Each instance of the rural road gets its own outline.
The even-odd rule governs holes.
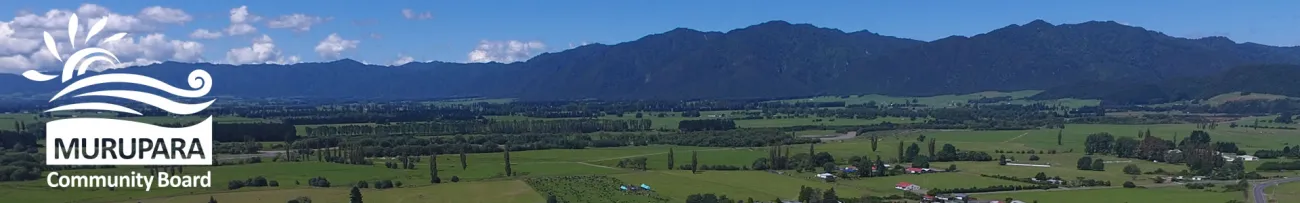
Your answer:
[[[1300,177],[1291,177],[1291,178],[1272,180],[1256,183],[1252,188],[1252,194],[1255,203],[1268,203],[1268,198],[1265,193],[1265,189],[1269,187],[1284,183],[1300,181]]]

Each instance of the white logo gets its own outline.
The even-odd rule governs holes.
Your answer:
[[[46,124],[46,164],[51,165],[208,165],[212,163],[212,118],[210,117],[192,126],[177,128],[162,127],[133,121],[102,118],[73,118],[51,121]],[[196,68],[187,77],[188,85],[195,90],[180,89],[153,78],[134,74],[118,73],[100,74],[76,80],[53,96],[51,102],[79,89],[105,83],[126,83],[146,86],[181,97],[196,98],[205,96],[212,88],[212,79],[208,72]],[[53,37],[45,31],[44,42],[50,54],[64,63],[61,75],[47,75],[34,70],[28,70],[21,75],[32,81],[49,81],[59,76],[63,84],[84,73],[90,65],[101,62],[117,65],[120,60],[108,50],[97,47],[88,47],[76,51],[65,60],[60,55]],[[188,115],[199,112],[211,105],[215,100],[194,104],[181,103],[150,93],[127,90],[100,90],[76,95],[71,97],[111,97],[136,101],[153,106],[173,114]],[[111,111],[138,115],[143,115],[138,111],[119,105],[101,102],[70,103],[50,109],[45,112],[84,110]],[[74,13],[68,22],[68,41],[74,50],[77,44],[78,18]],[[106,26],[108,20],[107,15],[91,27],[83,42],[89,44],[90,40]],[[100,41],[104,43],[120,40],[127,33],[118,33]]]

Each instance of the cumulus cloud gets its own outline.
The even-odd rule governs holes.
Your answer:
[[[219,38],[223,35],[221,34],[223,33],[219,32],[210,31],[206,29],[197,29],[189,35],[190,38],[199,39],[212,39]]]
[[[173,23],[180,24],[188,22],[192,20],[192,17],[184,11],[177,9],[167,8],[159,6],[154,6],[143,9],[140,13],[141,18],[155,22],[164,23]]]
[[[260,17],[249,13],[247,6],[240,6],[240,7],[231,9],[229,18],[231,23],[225,30],[226,34],[232,36],[248,34],[258,31],[257,29],[251,25],[251,22],[255,22],[260,20]]]
[[[397,59],[391,63],[391,65],[396,66],[400,66],[414,61],[413,57],[399,54]]]
[[[137,62],[144,62],[155,63],[163,60],[168,61],[191,62],[201,61],[204,45],[198,42],[177,40],[168,40],[164,34],[158,33],[154,33],[137,38],[139,39],[125,38],[117,41],[109,42],[102,42],[97,45],[111,51],[120,58],[135,58]]]
[[[41,13],[19,11],[11,21],[0,21],[0,73],[15,73],[27,70],[50,70],[62,66],[62,62],[55,58],[44,45],[42,33],[47,32],[53,37],[57,54],[64,58],[78,49],[94,46],[104,48],[115,54],[121,62],[118,66],[105,66],[98,64],[90,66],[97,68],[115,68],[153,63],[160,61],[202,61],[203,44],[197,42],[167,39],[163,34],[154,33],[169,25],[185,23],[192,20],[191,16],[182,10],[156,6],[146,8],[135,14],[118,14],[108,8],[93,4],[84,4],[73,10],[54,9]],[[106,19],[107,26],[90,40],[86,39],[90,26]],[[68,22],[74,14],[78,17],[78,27],[75,40],[69,40]],[[102,39],[120,32],[125,32],[127,37],[116,42],[104,43]]]
[[[273,28],[287,28],[297,32],[309,31],[312,26],[328,19],[316,16],[312,16],[301,14],[293,14],[291,15],[287,15],[281,16],[268,22],[268,27]]]
[[[342,52],[351,49],[355,49],[359,43],[359,40],[347,40],[340,37],[335,33],[332,33],[325,39],[320,42],[314,49],[321,57],[327,60],[332,60],[340,58]]]
[[[414,20],[424,20],[431,19],[433,18],[431,12],[427,11],[423,12],[416,12],[411,9],[402,9],[401,12],[403,16],[407,19]]]
[[[301,60],[296,56],[284,57],[279,49],[277,49],[272,38],[265,34],[254,39],[252,45],[248,47],[235,48],[227,52],[226,60],[228,64],[287,64],[296,63]]]
[[[468,62],[475,63],[496,62],[507,63],[526,60],[538,54],[545,52],[546,48],[545,44],[539,41],[519,41],[515,40],[501,41],[482,40],[475,49],[468,53]]]

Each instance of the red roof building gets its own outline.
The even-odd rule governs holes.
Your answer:
[[[905,170],[909,173],[920,173],[924,172],[924,170],[920,168],[908,168]]]

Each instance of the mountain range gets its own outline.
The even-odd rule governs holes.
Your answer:
[[[259,98],[276,97],[379,99],[425,99],[459,97],[496,97],[528,100],[617,99],[671,100],[765,98],[853,94],[874,94],[917,96],[993,91],[1067,89],[1095,84],[1119,85],[1150,84],[1182,78],[1200,78],[1223,74],[1235,67],[1256,64],[1300,64],[1300,47],[1281,47],[1250,43],[1238,43],[1224,37],[1188,39],[1110,21],[1055,25],[1039,19],[1020,25],[1011,25],[973,36],[954,36],[927,42],[878,34],[867,31],[848,32],[805,24],[771,21],[725,32],[708,32],[680,28],[613,45],[591,44],[564,51],[539,55],[526,61],[507,64],[484,63],[415,62],[399,66],[368,65],[347,59],[331,62],[284,65],[234,65],[170,62],[94,73],[133,73],[151,76],[173,84],[182,84],[191,69],[200,68],[210,72],[215,80],[211,95]],[[31,82],[17,75],[0,74],[0,94],[46,94],[60,90],[65,84],[54,82]],[[1079,95],[1048,92],[1043,98]]]

